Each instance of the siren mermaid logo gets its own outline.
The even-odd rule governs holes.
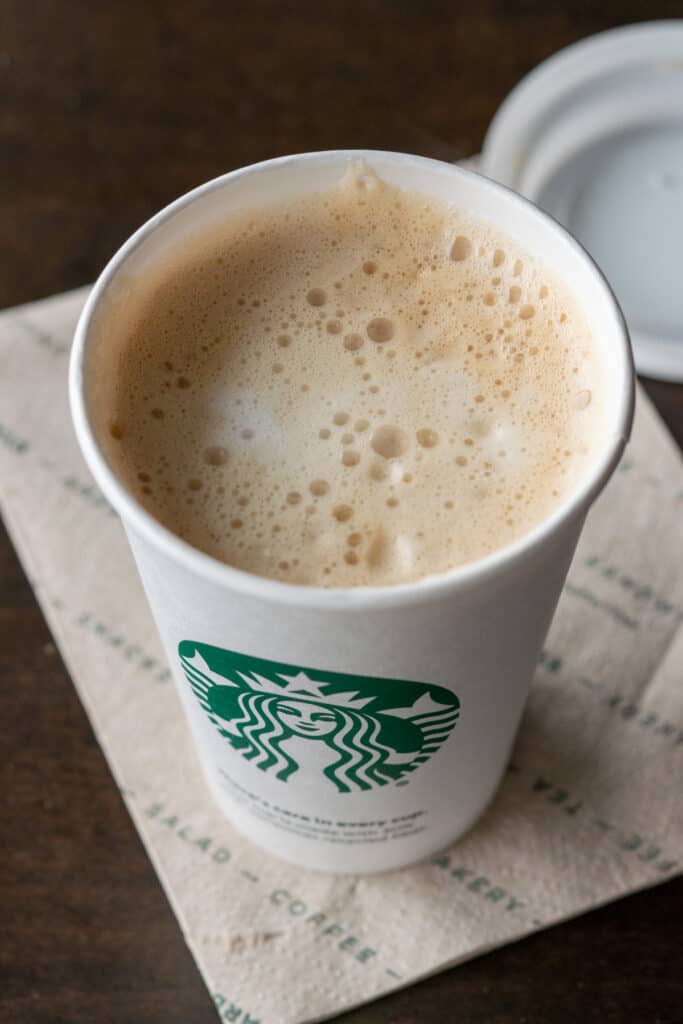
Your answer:
[[[440,686],[408,681],[332,673],[264,660],[203,644],[183,640],[179,646],[181,664],[193,692],[214,726],[236,751],[262,771],[286,782],[296,775],[303,778],[322,774],[341,794],[393,783],[406,784],[408,775],[429,759],[448,737],[459,716],[459,701],[453,693]]]

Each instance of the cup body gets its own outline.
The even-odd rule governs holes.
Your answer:
[[[170,664],[204,774],[216,801],[238,829],[268,851],[309,868],[339,872],[372,872],[399,867],[429,855],[462,835],[484,811],[502,777],[538,659],[587,511],[615,468],[630,430],[633,410],[633,374],[627,333],[613,295],[590,258],[562,228],[523,199],[477,175],[436,161],[394,153],[342,151],[281,158],[225,175],[173,203],[137,232],[112,260],[95,285],[77,328],[71,364],[71,401],[77,435],[91,471],[121,517]],[[289,200],[334,184],[354,158],[363,158],[388,182],[449,201],[498,226],[568,282],[585,313],[607,370],[608,427],[584,479],[566,503],[525,537],[485,558],[437,577],[395,587],[338,589],[296,586],[256,577],[219,563],[183,542],[154,520],[127,491],[108,462],[101,442],[96,365],[107,338],[107,318],[115,314],[109,297],[127,275],[135,275],[190,236],[229,211]]]

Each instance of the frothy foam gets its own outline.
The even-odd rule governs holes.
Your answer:
[[[563,284],[514,243],[460,209],[382,183],[367,168],[354,167],[335,189],[292,203],[234,217],[175,251],[173,258],[126,283],[126,299],[108,333],[99,370],[110,382],[101,425],[109,458],[141,503],[166,526],[196,547],[237,568],[290,582],[330,586],[389,585],[445,571],[510,543],[547,516],[573,490],[591,458],[604,415],[597,358],[583,314]]]

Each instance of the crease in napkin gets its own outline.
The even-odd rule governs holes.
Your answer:
[[[0,504],[6,523],[117,782],[217,1008],[219,1019],[247,1024],[299,1024],[323,1019],[438,971],[634,891],[663,882],[680,871],[683,854],[683,685],[683,573],[681,569],[683,482],[679,452],[641,391],[632,441],[612,481],[591,512],[535,676],[530,699],[505,780],[484,819],[458,844],[427,862],[387,875],[353,878],[308,873],[270,858],[241,837],[215,807],[202,777],[119,520],[98,491],[77,449],[67,405],[67,367],[71,336],[86,293],[84,289],[0,314]]]

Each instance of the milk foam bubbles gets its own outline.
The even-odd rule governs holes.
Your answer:
[[[108,350],[109,398],[102,414],[108,457],[140,502],[167,527],[202,551],[241,569],[293,583],[329,586],[390,585],[445,571],[511,543],[551,513],[578,486],[604,433],[600,360],[581,309],[567,287],[509,239],[464,211],[381,182],[367,166],[354,166],[335,188],[285,205],[251,211],[218,224],[175,251],[174,256],[130,281]]]

